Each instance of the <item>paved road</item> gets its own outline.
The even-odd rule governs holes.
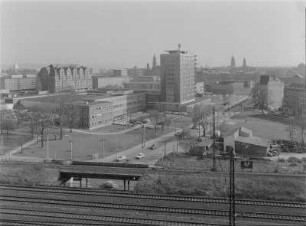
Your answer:
[[[126,156],[128,160],[129,163],[139,163],[152,165],[154,164],[161,159],[164,155],[174,151],[179,152],[183,152],[183,149],[179,146],[177,146],[177,140],[169,141],[165,142],[165,141],[176,137],[174,136],[175,132],[170,132],[170,133],[149,141],[145,143],[145,147],[143,148],[142,149],[142,144],[140,144],[131,148],[110,156],[104,157],[106,158],[92,160],[89,162],[111,162],[115,161],[116,157],[119,156]],[[135,158],[138,153],[144,153],[145,157],[142,159],[138,160]],[[154,144],[156,148],[152,150],[148,148]]]

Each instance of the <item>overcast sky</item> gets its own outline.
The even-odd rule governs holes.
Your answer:
[[[258,66],[282,66],[295,65],[305,61],[305,2],[287,1],[280,2],[272,1],[251,1],[245,2],[231,1],[205,2],[201,1],[193,2],[133,2],[129,1],[119,2],[91,1],[45,1],[41,2],[31,1],[1,1],[1,64],[26,64],[75,63],[98,66],[102,68],[125,67],[145,67],[147,62],[152,63],[152,57],[155,52],[159,56],[164,50],[175,49],[180,42],[183,49],[190,51],[198,56],[199,65],[206,66],[224,66],[230,64],[230,58],[233,54],[236,59],[236,64],[241,65],[243,57],[246,57],[247,63]]]

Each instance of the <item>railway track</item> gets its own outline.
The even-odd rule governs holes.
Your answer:
[[[213,203],[224,204],[228,204],[228,199],[222,198],[192,197],[194,196],[177,196],[145,194],[138,194],[118,191],[114,192],[104,191],[100,191],[89,189],[68,188],[56,187],[44,187],[40,186],[36,187],[14,186],[4,185],[0,185],[0,190],[32,191],[40,192],[45,193],[43,192],[54,193],[59,193],[63,194],[63,193],[79,195],[89,195],[115,197],[142,199],[157,200],[171,201],[190,202]],[[306,209],[306,203],[288,202],[269,201],[259,200],[237,199],[235,203],[238,205],[246,205],[255,206],[253,205],[259,206],[279,208],[297,208]]]
[[[86,208],[99,208],[119,210],[138,211],[147,212],[176,214],[193,215],[207,216],[228,217],[228,210],[220,210],[212,209],[208,210],[202,209],[177,208],[169,207],[151,206],[143,205],[118,204],[108,203],[97,203],[91,202],[66,200],[48,199],[44,199],[40,197],[37,198],[33,197],[29,198],[29,197],[24,198],[18,197],[0,197],[1,203],[10,202],[31,205],[35,206],[39,204],[43,205],[52,206],[63,206]],[[237,217],[245,219],[256,219],[274,221],[292,221],[301,223],[304,222],[306,223],[306,216],[301,216],[283,215],[259,212],[239,212]]]
[[[24,222],[27,218],[33,223],[37,222],[37,225],[41,225],[38,223],[47,223],[43,220],[47,220],[48,224],[40,224],[43,225],[48,225],[56,223],[59,225],[63,225],[63,223],[66,225],[111,225],[109,224],[118,225],[174,225],[178,226],[185,225],[195,226],[202,225],[221,225],[219,224],[214,224],[210,223],[206,224],[202,222],[202,223],[178,221],[150,219],[144,218],[135,218],[108,216],[93,215],[56,212],[56,211],[53,212],[37,210],[26,210],[18,208],[1,208],[0,210],[1,218],[9,215],[13,215],[14,219],[19,218],[20,222]],[[27,217],[31,215],[31,218]]]

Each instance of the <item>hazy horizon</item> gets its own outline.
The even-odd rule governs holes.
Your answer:
[[[248,65],[261,66],[296,66],[305,60],[305,1],[288,1],[277,2],[273,1],[247,2],[228,1],[180,2],[147,2],[63,1],[24,2],[14,1],[1,1],[1,65],[24,64],[46,65],[56,63],[68,64],[72,63],[98,66],[102,68],[112,68],[145,67],[148,62],[152,64],[153,53],[158,56],[166,50],[177,48],[179,42],[183,49],[196,54],[198,58],[198,65],[211,67],[228,66],[232,55],[236,58],[236,66],[241,66],[244,56]]]

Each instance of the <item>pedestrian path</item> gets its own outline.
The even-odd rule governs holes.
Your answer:
[[[22,148],[25,148],[35,143],[36,142],[36,138],[33,139],[19,147],[16,148],[4,154],[4,156],[10,156],[16,153],[20,153]]]

